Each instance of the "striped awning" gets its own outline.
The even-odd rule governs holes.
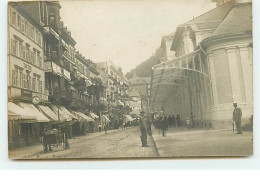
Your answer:
[[[30,112],[17,105],[12,102],[8,102],[8,120],[25,120],[29,122],[36,122],[36,118],[38,118]]]
[[[51,120],[49,119],[42,113],[32,104],[30,103],[26,103],[20,102],[20,104],[19,102],[20,106],[30,113],[36,116],[37,122],[48,122]]]

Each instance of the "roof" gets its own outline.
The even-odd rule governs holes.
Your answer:
[[[212,34],[208,37],[230,34],[238,34],[250,32],[252,31],[252,3],[238,3],[234,0],[232,0],[211,10],[177,27],[177,28],[172,44],[171,50],[175,50],[178,45],[178,43],[183,32],[185,27],[189,26],[193,31],[200,30],[211,30]]]
[[[215,29],[227,15],[231,10],[232,9],[235,2],[235,0],[232,0],[228,2],[213,9],[183,24],[181,26],[194,25],[193,28],[195,27],[196,28],[199,30],[206,29]]]
[[[244,34],[248,32],[252,32],[252,7],[251,3],[245,3],[243,4],[238,4],[234,6],[234,7],[216,29],[211,36],[216,36],[230,34]]]

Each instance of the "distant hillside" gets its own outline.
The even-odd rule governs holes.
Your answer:
[[[155,65],[160,63],[159,59],[162,57],[163,57],[163,50],[160,48],[158,48],[155,53],[156,54],[152,56],[145,61],[140,64],[134,69],[127,73],[126,73],[125,77],[129,79],[133,77],[134,72],[135,70],[136,75],[140,77],[150,77],[151,75],[151,68]]]

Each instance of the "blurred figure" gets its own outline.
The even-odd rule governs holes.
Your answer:
[[[237,129],[237,133],[235,134],[241,134],[243,133],[241,127],[241,123],[242,111],[241,109],[237,107],[237,103],[235,101],[233,104],[234,108],[233,115],[233,121],[235,121],[236,127]]]

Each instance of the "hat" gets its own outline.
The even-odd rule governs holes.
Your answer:
[[[233,102],[233,104],[237,104],[237,102]]]

